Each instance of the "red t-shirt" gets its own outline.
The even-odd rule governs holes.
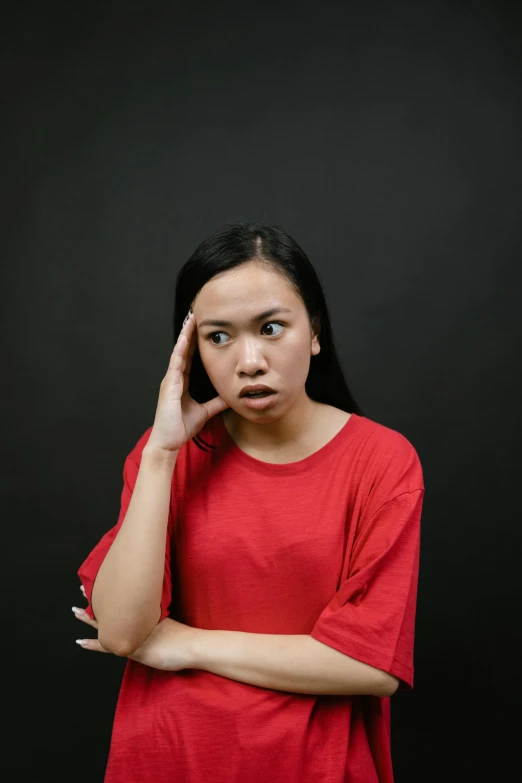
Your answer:
[[[288,464],[267,463],[247,455],[231,440],[220,413],[209,420],[199,434],[180,450],[173,475],[160,619],[170,616],[193,627],[268,634],[307,634],[347,655],[400,678],[400,691],[413,688],[414,632],[420,544],[420,521],[424,492],[422,468],[415,447],[401,434],[354,412],[338,434],[310,457]],[[157,670],[128,659],[116,708],[105,783],[230,783],[234,781],[297,783],[392,783],[389,697],[296,694],[253,686],[193,668],[175,672]],[[138,473],[142,451],[152,429],[146,431],[125,461],[121,510],[117,524],[99,542],[78,571],[90,605],[93,582],[125,516]]]

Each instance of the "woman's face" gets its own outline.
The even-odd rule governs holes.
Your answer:
[[[203,365],[217,393],[238,414],[252,421],[275,421],[306,398],[304,386],[309,372],[311,356],[320,352],[318,337],[312,333],[305,305],[286,279],[269,268],[254,261],[250,261],[208,281],[195,298],[192,308],[196,319],[198,348]],[[271,407],[265,411],[252,410],[245,405],[239,395],[242,388],[251,384],[265,384],[277,392]],[[258,317],[270,310],[275,310],[270,316]],[[207,321],[222,321],[228,324],[204,323]]]

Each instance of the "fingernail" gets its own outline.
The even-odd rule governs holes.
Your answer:
[[[82,646],[83,646],[84,642],[84,640],[79,640],[81,639],[77,640],[76,639],[76,643]]]
[[[74,607],[73,605],[72,610],[75,614],[77,614],[81,615],[85,614],[85,610],[80,608]]]

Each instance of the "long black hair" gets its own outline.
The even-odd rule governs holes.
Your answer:
[[[255,260],[268,266],[287,280],[304,302],[308,314],[311,327],[315,324],[320,326],[319,338],[321,350],[317,355],[311,357],[309,373],[305,383],[306,394],[314,401],[331,405],[347,412],[363,415],[347,385],[337,354],[332,333],[329,312],[320,280],[308,257],[295,240],[278,225],[270,223],[254,223],[241,220],[234,220],[226,223],[201,243],[180,270],[176,278],[172,326],[174,344],[182,327],[183,321],[199,291],[211,278],[251,260]],[[202,403],[218,395],[204,368],[197,346],[192,361],[189,385],[189,392],[195,401]]]

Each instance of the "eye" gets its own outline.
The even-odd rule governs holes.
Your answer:
[[[223,344],[213,342],[212,339],[215,335],[226,334],[225,332],[212,332],[207,337],[208,340],[212,341],[212,344],[218,346]],[[268,326],[272,327],[274,325],[280,326],[284,329],[284,324],[279,322],[267,322],[263,325],[262,329]],[[274,335],[267,335],[270,336],[279,336],[280,332]]]

